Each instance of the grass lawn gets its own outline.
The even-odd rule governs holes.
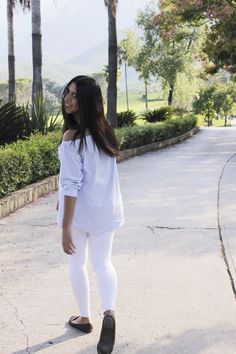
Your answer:
[[[141,117],[142,114],[145,110],[145,101],[142,97],[143,92],[139,91],[129,91],[129,109],[135,111],[138,116],[139,116],[135,122],[136,124],[141,125],[145,124]],[[167,106],[167,101],[162,99],[161,94],[157,92],[149,93],[148,96],[149,101],[148,104],[148,108],[152,110],[160,107]],[[126,97],[125,92],[118,92],[117,103],[117,112],[127,111],[126,101]],[[219,127],[224,126],[224,119],[213,119],[213,126]],[[207,126],[207,124],[204,120],[204,116],[198,115],[198,119],[197,126]],[[62,121],[62,115],[58,115],[58,121]],[[230,126],[230,119],[227,125]],[[105,103],[105,113],[107,108]]]
[[[225,123],[224,120],[225,119],[213,119],[212,126],[217,127],[223,127]],[[204,121],[204,117],[200,115],[198,115],[197,125],[200,126],[204,126],[208,127],[207,122]],[[227,126],[231,126],[231,123],[229,119],[227,122]]]
[[[141,114],[146,109],[145,106],[145,101],[143,97],[142,99],[142,92],[138,91],[130,91],[128,95],[129,101],[129,109],[134,111],[138,114]],[[148,103],[148,109],[153,109],[168,105],[167,104],[167,102],[160,97],[160,94],[156,93],[151,93],[147,95],[149,100]],[[125,92],[119,92],[118,94],[117,109],[118,112],[125,111],[127,110],[126,97]]]
[[[129,96],[129,109],[135,111],[137,115],[142,115],[146,108],[145,107],[145,101],[142,97],[142,92],[138,91],[130,91]],[[161,98],[159,94],[157,93],[149,93],[147,98],[151,101],[148,102],[148,109],[154,109],[159,108],[165,106],[167,106],[167,102]],[[125,92],[118,92],[117,103],[117,112],[120,112],[128,110],[127,109]],[[137,124],[142,125],[144,124],[144,121],[140,118],[139,117],[136,121]],[[59,115],[57,121],[61,121],[62,119],[62,115]],[[106,103],[104,108],[106,113],[107,108]]]

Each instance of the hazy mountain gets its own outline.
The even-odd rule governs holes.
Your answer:
[[[108,48],[107,41],[104,41],[93,47],[79,55],[72,58],[65,63],[67,64],[71,64],[76,65],[82,68],[87,72],[92,72],[101,71],[107,63],[108,61]]]
[[[72,77],[81,74],[91,74],[97,72],[101,72],[107,64],[108,60],[108,52],[107,43],[108,42],[104,41],[99,44],[87,50],[81,54],[70,59],[62,63],[58,62],[58,57],[55,58],[55,61],[50,58],[49,60],[43,59],[43,77],[54,81],[60,84],[64,84]],[[16,66],[16,74],[17,78],[32,78],[32,68],[31,63],[19,63]],[[143,84],[138,80],[138,76],[135,70],[131,68],[128,68],[128,75],[129,87],[135,89],[143,86]],[[124,71],[121,67],[121,77],[118,83],[119,87],[123,90],[125,85],[124,80]],[[0,68],[0,74],[2,81],[7,80],[7,69]]]
[[[103,41],[103,42],[79,55],[69,60],[64,64],[68,65],[72,65],[78,68],[79,72],[83,72],[89,74],[97,72],[101,72],[107,64],[108,60],[108,54],[107,41]],[[128,68],[128,79],[130,88],[137,88],[137,86],[143,86],[143,84],[139,82],[138,76],[136,72],[133,68]],[[125,86],[124,77],[124,68],[122,65],[121,70],[121,76],[118,84],[122,90]]]
[[[102,70],[107,63],[107,38],[108,34],[107,27],[107,10],[102,1],[98,0],[90,0],[82,1],[74,0],[46,1],[41,1],[42,19],[43,77],[52,79],[56,81],[60,84],[64,84],[71,76],[80,73],[90,73]],[[15,49],[16,77],[19,78],[25,77],[32,78],[32,65],[31,14],[28,10],[23,13],[19,6],[14,16],[15,38]],[[150,0],[119,0],[117,15],[117,22],[118,40],[122,39],[123,30],[134,27],[138,9],[143,8]],[[0,21],[1,29],[0,52],[0,81],[8,80],[7,69],[7,21],[5,1],[0,1]],[[130,79],[133,75],[131,72]]]

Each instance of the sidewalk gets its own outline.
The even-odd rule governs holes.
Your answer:
[[[234,354],[236,350],[236,304],[230,281],[221,252],[217,221],[217,196],[219,179],[225,162],[236,152],[236,128],[205,129],[181,144],[134,158],[118,164],[126,216],[126,225],[117,231],[114,244],[113,259],[119,278],[119,293],[117,305],[117,339],[113,354]],[[0,286],[1,290],[0,311],[1,315],[0,354],[44,353],[49,354],[95,354],[102,317],[102,313],[94,275],[91,271],[91,293],[93,333],[84,336],[67,325],[68,317],[77,313],[77,307],[70,288],[67,265],[67,256],[62,251],[59,231],[55,223],[56,193],[52,193],[0,220]],[[226,165],[220,184],[220,219],[223,237],[227,237],[227,259],[231,259],[230,269],[235,279],[234,257],[236,252],[234,233],[236,229],[235,208],[236,185],[235,180],[235,156]]]

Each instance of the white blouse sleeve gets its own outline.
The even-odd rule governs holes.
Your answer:
[[[67,141],[63,141],[60,146],[60,169],[59,182],[61,186],[64,195],[68,196],[77,197],[78,192],[81,188],[83,184],[83,163],[81,155],[72,143]]]

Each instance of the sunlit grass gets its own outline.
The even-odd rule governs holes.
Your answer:
[[[221,127],[225,126],[225,122],[224,119],[213,119],[212,124],[212,126],[217,127]],[[200,115],[198,115],[197,118],[197,125],[199,126],[203,126],[207,127],[208,126],[206,121],[204,120],[204,116]],[[229,119],[227,122],[227,126],[231,126],[231,122]]]
[[[142,125],[146,122],[141,119],[142,113],[144,113],[146,109],[145,104],[145,100],[142,96],[142,93],[139,91],[130,91],[128,96],[129,100],[129,110],[133,110],[137,115],[138,117],[135,124]],[[149,93],[148,96],[148,109],[152,110],[153,109],[159,108],[165,106],[167,106],[167,102],[161,98],[159,94],[157,93]],[[118,93],[117,102],[117,112],[121,112],[127,110],[126,96],[124,92],[120,92]],[[63,121],[63,118],[61,113],[57,118],[57,122]],[[104,108],[106,113],[107,108],[106,103]]]
[[[140,114],[146,110],[145,104],[145,100],[142,96],[142,93],[138,91],[132,91],[128,93],[129,106],[129,110],[133,110],[134,111],[138,114]],[[153,109],[168,105],[167,104],[167,102],[160,97],[159,97],[158,93],[152,93],[148,94],[148,109]],[[119,92],[118,94],[117,107],[117,111],[119,112],[126,111],[127,109],[126,96],[124,92]]]

